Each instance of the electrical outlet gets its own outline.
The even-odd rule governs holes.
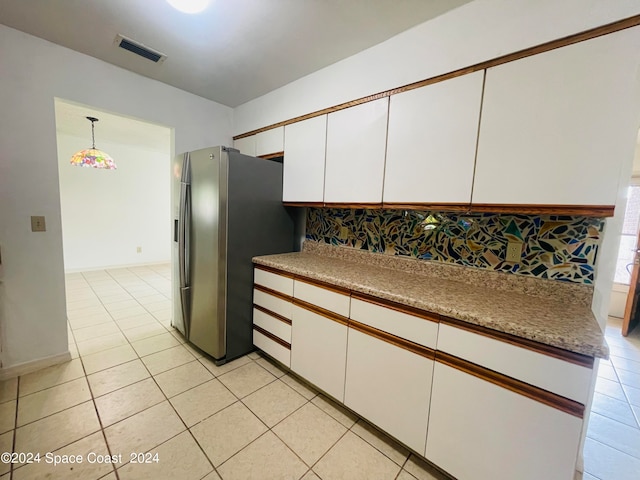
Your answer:
[[[142,248],[141,246],[137,246],[137,250],[136,248],[137,253],[142,253]]]
[[[505,259],[507,262],[518,263],[520,262],[522,252],[523,242],[514,241],[510,241],[507,246],[506,257]]]
[[[43,216],[31,216],[31,226],[32,232],[42,232],[46,231],[45,217]]]

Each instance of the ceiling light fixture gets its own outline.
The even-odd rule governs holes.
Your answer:
[[[211,0],[167,0],[168,3],[176,9],[182,12],[192,14],[199,13],[206,9],[209,4]]]
[[[115,163],[111,156],[104,152],[95,148],[94,123],[100,120],[94,117],[85,117],[91,122],[92,132],[92,147],[89,149],[82,150],[73,155],[70,161],[71,164],[75,166],[90,167],[102,169],[115,169],[117,168]]]

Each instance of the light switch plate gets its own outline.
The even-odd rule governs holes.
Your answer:
[[[506,257],[506,262],[518,263],[520,262],[522,253],[523,242],[514,241],[510,241],[507,246]]]
[[[32,232],[42,232],[46,231],[45,217],[43,216],[31,216],[31,228]]]

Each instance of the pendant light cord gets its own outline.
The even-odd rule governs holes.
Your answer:
[[[95,141],[94,128],[94,124],[95,120],[91,120],[92,130],[92,149],[95,149]]]

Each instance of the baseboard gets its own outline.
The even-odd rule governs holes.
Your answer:
[[[74,273],[94,271],[127,268],[144,267],[149,266],[171,264],[171,259],[160,261],[154,261],[143,263],[124,264],[86,267],[65,269],[65,274]]]
[[[73,358],[68,350],[67,352],[60,354],[42,358],[4,368],[0,368],[0,381],[2,381],[23,375],[51,366],[69,361]]]

